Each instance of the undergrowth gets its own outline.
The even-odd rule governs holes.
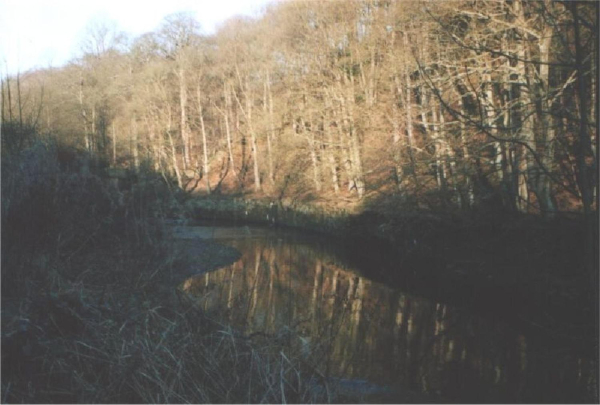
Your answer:
[[[174,286],[167,283],[186,263],[170,240],[162,220],[177,209],[179,203],[162,178],[150,172],[130,172],[125,181],[110,180],[103,164],[85,153],[39,138],[27,145],[2,154],[2,402],[125,403],[154,403],[327,402],[335,399],[328,383],[292,346],[279,339],[251,339],[213,320]]]

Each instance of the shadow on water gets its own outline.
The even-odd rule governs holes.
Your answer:
[[[379,283],[364,277],[338,247],[332,248],[323,240],[293,232],[284,232],[256,227],[180,227],[180,238],[214,238],[239,250],[242,258],[231,266],[187,280],[182,288],[197,298],[205,310],[215,313],[247,335],[266,335],[289,339],[319,366],[323,374],[346,379],[365,380],[394,389],[405,389],[432,395],[448,402],[591,402],[595,399],[597,364],[592,357],[567,347],[550,346],[537,339],[531,339],[523,332],[495,317],[488,317]],[[295,330],[294,334],[284,334],[284,330]]]

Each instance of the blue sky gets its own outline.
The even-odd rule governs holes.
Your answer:
[[[155,29],[166,15],[180,11],[192,11],[202,26],[205,33],[213,33],[218,25],[229,17],[240,14],[254,16],[272,0],[165,0],[159,1],[115,0],[0,0],[0,72],[13,74],[20,70],[21,72],[37,67],[60,66],[77,55],[83,34],[89,22],[95,19],[106,19],[115,21],[120,29],[132,35],[138,35]]]

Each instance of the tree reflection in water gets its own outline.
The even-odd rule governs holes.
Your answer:
[[[235,247],[242,253],[241,259],[233,265],[186,281],[183,288],[196,297],[205,309],[226,320],[246,334],[258,333],[280,335],[283,330],[295,330],[294,344],[321,366],[324,375],[355,379],[364,379],[392,387],[404,387],[441,396],[444,400],[466,402],[585,402],[592,399],[596,375],[596,362],[567,349],[550,350],[542,343],[530,344],[525,336],[502,322],[473,315],[464,310],[439,303],[371,281],[357,273],[337,254],[333,254],[325,245],[292,235],[264,232],[257,237],[236,238],[231,232],[223,242]]]

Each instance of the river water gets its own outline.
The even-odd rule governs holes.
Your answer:
[[[295,344],[317,359],[322,372],[338,378],[366,381],[391,390],[408,390],[431,396],[442,402],[542,402],[547,403],[590,402],[596,399],[597,361],[581,347],[558,346],[538,337],[533,338],[502,320],[421,296],[417,293],[371,281],[340,247],[323,238],[296,232],[249,226],[229,227],[186,226],[178,229],[179,237],[214,239],[239,250],[242,258],[233,265],[187,280],[182,287],[196,297],[200,305],[247,334],[257,333],[276,336],[286,330],[294,330]],[[392,263],[388,271],[411,271]]]

